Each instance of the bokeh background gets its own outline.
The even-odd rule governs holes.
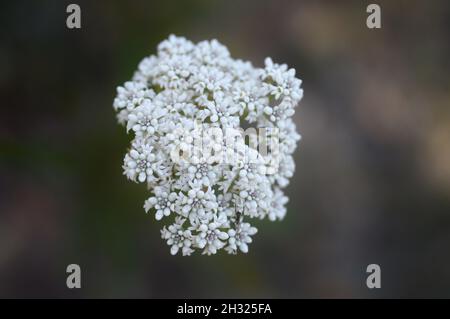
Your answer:
[[[242,1],[224,0],[182,1],[18,1],[0,2],[0,297],[129,298],[216,298],[221,297],[288,298],[339,297],[362,298],[450,297],[450,1],[374,1],[382,7],[382,29],[370,30],[365,26],[367,1]],[[295,68],[302,79],[305,96],[294,117],[303,138],[295,155],[297,170],[287,191],[290,197],[287,218],[282,222],[257,221],[259,231],[247,255],[172,257],[160,237],[159,224],[141,208],[146,196],[145,187],[127,181],[121,170],[122,159],[130,138],[116,122],[112,106],[116,86],[128,80],[142,58],[155,52],[157,44],[173,32],[195,41],[216,38],[229,48],[233,56],[249,60],[261,67],[266,56]],[[66,6],[71,2],[79,3],[82,13],[82,30],[66,29]],[[365,286],[367,264],[378,263],[382,269],[382,289],[370,290]],[[66,289],[66,266],[73,262],[82,267],[82,289]]]

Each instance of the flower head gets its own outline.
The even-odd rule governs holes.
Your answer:
[[[215,40],[195,44],[185,38],[172,35],[158,45],[158,54],[144,58],[130,81],[117,88],[117,94],[113,104],[118,120],[133,137],[129,151],[125,155],[123,165],[124,174],[132,181],[146,184],[150,194],[144,205],[145,211],[154,215],[157,220],[165,223],[160,234],[170,247],[171,254],[191,255],[195,250],[210,255],[222,250],[231,254],[248,252],[248,246],[258,230],[247,221],[252,218],[276,220],[284,218],[288,199],[283,192],[295,170],[295,165],[292,155],[300,138],[292,118],[296,106],[304,94],[294,69],[290,69],[284,64],[276,64],[268,57],[263,68],[256,68],[249,62],[233,59],[227,48]],[[253,126],[244,131],[243,127]]]

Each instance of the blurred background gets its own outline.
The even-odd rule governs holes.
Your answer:
[[[0,297],[129,298],[211,298],[225,297],[282,298],[344,297],[363,298],[450,297],[450,3],[446,1],[373,1],[381,6],[383,28],[371,30],[366,27],[368,1],[243,1],[221,0],[184,1],[22,1],[0,2]],[[281,222],[258,221],[259,230],[248,254],[182,257],[169,255],[169,247],[160,239],[160,225],[143,211],[146,188],[128,181],[122,174],[122,159],[131,138],[117,125],[112,105],[116,87],[129,79],[142,57],[155,53],[156,45],[171,33],[184,36],[194,41],[216,38],[228,47],[233,56],[251,61],[261,67],[266,56],[295,68],[306,93],[294,117],[303,138],[295,155],[297,170],[287,191],[290,198],[286,219]],[[71,263],[80,264],[82,271],[82,289],[69,290],[66,286],[66,266]],[[81,5],[82,29],[66,29],[66,6],[72,2]],[[366,266],[372,263],[381,265],[381,289],[369,290],[366,286]]]

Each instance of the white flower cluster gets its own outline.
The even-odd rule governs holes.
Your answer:
[[[245,254],[257,229],[246,222],[250,218],[268,218],[273,221],[285,217],[287,199],[283,192],[294,172],[295,167],[292,155],[300,138],[292,118],[294,108],[302,97],[301,81],[295,77],[295,70],[272,62],[270,58],[265,59],[265,68],[255,68],[248,62],[231,58],[227,48],[215,40],[195,44],[184,38],[171,35],[168,39],[159,44],[157,55],[144,58],[131,80],[118,88],[114,104],[118,119],[134,136],[129,152],[125,155],[123,167],[125,175],[134,182],[146,184],[150,192],[149,198],[145,201],[144,209],[166,223],[161,232],[163,238],[171,248],[171,254],[189,255],[196,250],[200,250],[205,254],[214,254],[221,249],[233,254],[239,250]],[[239,130],[243,127],[267,128],[276,130],[276,143],[268,143],[265,139],[266,152],[257,151],[245,138],[239,139],[230,145],[223,134],[199,134],[196,128],[200,124],[203,129],[230,130]],[[194,152],[191,147],[200,136],[202,147],[208,146],[210,151]],[[221,161],[224,154],[234,154],[233,160]]]

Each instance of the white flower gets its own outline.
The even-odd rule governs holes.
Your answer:
[[[252,242],[251,236],[257,233],[257,228],[253,227],[248,223],[239,223],[236,227],[236,229],[230,229],[228,232],[229,237],[228,241],[228,245],[225,249],[231,254],[237,253],[237,247],[244,253],[248,253],[248,244]]]
[[[223,242],[229,238],[229,235],[223,231],[218,228],[218,223],[214,222],[207,224],[201,224],[198,229],[199,233],[196,237],[196,244],[200,249],[204,249],[203,254],[211,255],[216,253],[217,251],[225,246],[225,242]]]
[[[153,152],[153,147],[148,144],[144,144],[140,140],[134,142],[132,148],[129,153],[125,155],[124,162],[124,174],[130,179],[136,182],[138,181],[141,182],[152,182],[156,179],[153,175],[153,166],[155,162],[156,156]]]
[[[191,248],[192,242],[192,236],[191,231],[182,227],[185,221],[186,220],[180,217],[177,217],[175,223],[167,227],[162,228],[161,233],[162,238],[166,240],[168,245],[171,246],[170,251],[172,255],[176,255],[181,248],[183,256],[189,255],[195,251]]]
[[[169,194],[166,190],[159,188],[155,188],[155,196],[149,198],[145,203],[144,208],[147,213],[152,207],[156,210],[155,217],[157,220],[161,220],[163,216],[169,216],[171,212],[175,210],[175,206],[174,202],[179,196],[174,192]]]
[[[140,105],[131,111],[128,116],[127,130],[131,129],[135,132],[136,136],[142,137],[149,136],[153,135],[159,128],[159,119],[167,114],[167,109],[163,108],[158,108],[148,100],[144,100],[141,105]]]
[[[284,218],[288,199],[283,192],[295,170],[293,155],[300,138],[292,118],[297,104],[302,98],[301,80],[295,77],[295,69],[289,69],[287,65],[274,63],[270,58],[266,58],[264,68],[256,68],[249,62],[232,58],[227,48],[216,40],[202,42],[195,44],[185,38],[172,35],[158,45],[158,54],[143,58],[131,80],[118,87],[113,104],[119,123],[125,126],[132,137],[130,150],[124,155],[123,172],[132,181],[146,184],[150,194],[144,205],[144,211],[154,213],[156,219],[165,223],[160,234],[170,247],[171,254],[191,255],[195,250],[210,255],[222,250],[234,255],[238,251],[247,253],[251,237],[258,231],[246,221],[251,218],[278,220]],[[255,130],[246,136],[242,129],[250,125]],[[256,130],[266,128],[266,134],[262,141]],[[261,145],[253,145],[256,140]],[[266,145],[266,150],[258,146]]]
[[[286,205],[288,201],[288,197],[284,195],[284,194],[281,190],[277,188],[274,193],[274,195],[271,201],[269,212],[268,216],[271,221],[273,221],[277,219],[281,220],[285,217],[286,213],[286,209],[285,205]]]
[[[196,225],[203,220],[209,219],[211,212],[216,210],[218,205],[214,191],[210,188],[204,188],[198,184],[192,184],[191,188],[188,192],[187,197],[186,195],[182,195],[180,215],[189,217],[191,224]]]

